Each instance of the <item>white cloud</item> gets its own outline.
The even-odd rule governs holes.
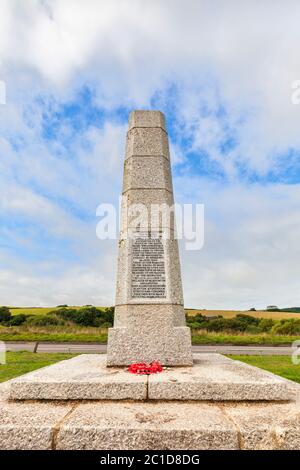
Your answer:
[[[299,284],[298,277],[300,258],[299,238],[300,232],[299,206],[300,202],[300,185],[286,186],[278,184],[264,187],[258,185],[244,186],[237,184],[224,187],[209,183],[205,180],[184,178],[176,181],[177,188],[191,188],[180,199],[189,200],[189,194],[205,204],[205,243],[201,252],[190,252],[181,250],[185,297],[187,305],[217,308],[230,308],[237,306],[247,309],[253,306],[263,308],[270,304],[286,306],[299,304]]]
[[[274,164],[274,156],[286,151],[290,147],[300,148],[299,126],[300,106],[291,105],[291,82],[299,77],[300,63],[297,47],[300,37],[298,22],[300,6],[296,0],[241,3],[237,0],[211,2],[186,0],[184,8],[180,0],[154,0],[146,5],[139,0],[52,0],[47,1],[29,0],[23,4],[15,0],[2,0],[1,5],[0,56],[7,81],[20,80],[20,71],[29,73],[44,86],[62,88],[64,93],[70,89],[70,85],[82,80],[92,81],[98,89],[98,101],[107,106],[130,104],[134,106],[147,106],[153,93],[173,81],[182,84],[179,111],[187,126],[195,123],[198,129],[194,129],[195,144],[199,143],[208,150],[213,159],[221,159],[214,149],[223,135],[219,120],[212,114],[203,118],[199,112],[199,105],[205,96],[206,107],[213,113],[221,100],[228,112],[229,123],[237,130],[238,148],[228,157],[231,161],[224,162],[225,169],[230,173],[235,160],[244,161],[254,170],[264,173]],[[243,125],[237,125],[237,121],[251,111]],[[213,94],[212,82],[217,85],[217,96]]]
[[[99,269],[95,270],[90,267],[74,266],[71,270],[67,270],[62,273],[57,273],[56,277],[50,276],[38,276],[31,273],[24,269],[25,272],[17,272],[13,270],[0,269],[0,293],[1,303],[6,305],[23,306],[54,306],[62,304],[75,305],[82,305],[91,304],[99,306],[108,306],[112,303],[113,291],[112,287],[114,278],[113,278]]]
[[[61,205],[62,198],[72,202],[77,210],[91,214],[100,202],[116,200],[120,189],[125,127],[108,121],[101,130],[91,127],[75,136],[67,156],[59,157],[61,141],[70,131],[67,124],[61,128],[56,143],[46,144],[41,137],[41,109],[32,102],[35,95],[55,96],[55,106],[73,97],[81,84],[89,84],[96,89],[95,102],[109,110],[117,106],[148,107],[154,94],[159,94],[162,105],[166,105],[168,85],[177,84],[175,108],[170,111],[182,126],[178,131],[191,140],[191,147],[195,153],[206,152],[211,161],[218,162],[232,181],[232,187],[226,188],[216,182],[212,186],[203,178],[191,178],[192,166],[183,179],[174,182],[179,198],[205,202],[207,219],[206,246],[198,255],[185,253],[183,266],[187,304],[195,306],[249,306],[268,303],[299,304],[297,280],[299,226],[298,221],[299,187],[278,185],[245,187],[237,181],[237,166],[263,175],[283,164],[280,156],[292,148],[300,150],[299,118],[300,106],[290,104],[291,83],[300,77],[300,58],[298,53],[300,4],[297,0],[253,2],[227,1],[161,0],[146,2],[139,0],[2,0],[0,6],[0,79],[5,80],[7,88],[7,106],[0,108],[0,156],[1,211],[13,219],[20,216],[29,217],[54,236],[69,238],[85,258],[86,265],[72,269],[62,261],[63,271],[58,277],[48,274],[41,280],[37,264],[28,272],[25,264],[2,253],[6,263],[11,263],[10,269],[3,271],[2,303],[64,303],[64,294],[75,299],[65,303],[88,303],[93,293],[98,292],[97,303],[113,303],[113,269],[105,256],[105,248],[96,243],[94,227]],[[174,163],[184,162],[186,158],[178,143],[170,143]],[[237,144],[224,156],[219,145],[232,134]],[[218,113],[221,104],[226,112],[221,119]],[[83,139],[90,143],[89,151],[82,146]],[[285,166],[292,166],[296,161],[284,160]],[[91,259],[94,255],[99,264],[96,268]]]

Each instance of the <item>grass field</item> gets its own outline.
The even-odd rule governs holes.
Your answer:
[[[255,311],[255,312],[235,310],[217,310],[185,309],[186,313],[191,316],[193,316],[200,313],[206,316],[214,316],[221,315],[225,318],[232,318],[241,313],[253,316],[259,318],[271,318],[275,320],[285,319],[290,318],[296,318],[300,319],[300,313],[284,312],[277,312]],[[10,310],[13,315],[22,313],[34,315],[35,314],[39,315],[46,314],[51,311],[57,307],[23,307],[19,308],[11,307]],[[68,308],[79,308],[74,306]],[[102,309],[106,307],[104,307],[97,307]]]
[[[73,357],[75,355],[63,353],[35,353],[25,352],[8,352],[6,356],[7,363],[4,365],[0,365],[0,383],[5,381],[29,372],[37,369],[43,367],[47,366],[59,361]]]
[[[237,355],[230,355],[231,358],[242,361],[246,363],[266,370],[276,374],[293,381],[300,383],[300,365],[295,365],[291,362],[291,358],[288,356],[259,356]]]
[[[193,316],[199,313],[205,316],[215,316],[220,315],[226,318],[232,318],[239,314],[245,314],[250,315],[257,318],[262,318],[278,320],[292,318],[300,319],[300,313],[284,312],[260,311],[251,311],[229,310],[205,310],[189,309],[185,309],[186,313],[191,316]]]
[[[26,308],[10,308],[10,311],[12,315],[21,314],[32,314],[30,315],[39,314],[46,314],[50,311],[54,309],[52,308],[43,308],[45,307],[39,308],[33,308],[30,307]]]
[[[39,315],[46,314],[58,308],[59,307],[22,307],[18,308],[14,307],[9,307],[12,315],[21,314],[21,313],[33,315]],[[73,306],[69,306],[66,308],[79,308],[81,307]],[[106,307],[98,307],[98,308],[102,309]]]

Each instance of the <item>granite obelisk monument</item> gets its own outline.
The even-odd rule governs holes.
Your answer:
[[[185,320],[178,245],[174,230],[175,218],[173,208],[174,203],[168,139],[164,116],[160,111],[133,111],[130,116],[127,136],[121,211],[121,219],[117,279],[115,318],[113,328],[109,328],[107,358],[107,366],[121,366],[136,362],[160,361],[164,365],[182,366],[192,364],[191,340],[190,329],[186,327]]]

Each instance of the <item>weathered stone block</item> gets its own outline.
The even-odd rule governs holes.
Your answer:
[[[142,190],[130,189],[122,196],[121,208],[122,206],[121,219],[120,239],[125,238],[130,230],[136,231],[138,226],[141,231],[148,230],[159,231],[167,229],[174,231],[175,227],[174,207],[173,194],[169,191],[162,189],[147,189]]]
[[[160,325],[169,328],[170,323],[176,327],[179,326],[185,326],[185,315],[183,305],[167,304],[126,304],[116,306],[115,313],[115,327],[127,327],[131,329],[143,329],[156,328],[152,325],[153,321],[153,315],[157,316]]]
[[[123,193],[129,190],[140,189],[146,190],[149,189],[164,189],[173,192],[171,177],[170,176],[170,162],[165,158],[149,156],[147,158],[140,156],[133,156],[125,161],[124,176]]]
[[[100,403],[78,407],[60,429],[57,448],[69,450],[81,449],[92,450],[145,450],[170,449],[183,450],[196,449],[200,450],[219,449],[238,449],[237,433],[235,427],[219,408],[203,405],[170,403],[152,404],[133,403],[125,404]]]
[[[158,361],[162,364],[171,366],[192,365],[192,356],[190,350],[191,340],[190,329],[186,327],[181,327],[165,328],[152,321],[151,325],[152,329],[138,331],[125,328],[114,327],[109,329],[107,353],[107,366],[124,366],[132,363]]]
[[[0,450],[51,450],[55,434],[55,427],[73,408],[69,405],[63,405],[50,403],[12,403],[5,401],[0,401]]]
[[[236,426],[239,431],[239,437],[241,449],[246,450],[276,450],[300,449],[300,409],[298,403],[282,404],[242,404],[223,406],[223,410]]]
[[[149,399],[162,400],[174,400],[231,401],[287,401],[295,399],[295,388],[288,381],[268,372],[258,368],[250,366],[244,363],[225,358],[218,359],[219,354],[201,354],[194,362],[193,367],[185,368],[175,368],[167,370],[163,373],[149,376],[148,395]]]
[[[142,400],[146,398],[147,394],[147,378],[144,376],[138,376],[121,369],[107,369],[106,364],[106,356],[95,354],[84,354],[29,373],[10,381],[9,395],[9,399],[16,400],[109,400],[117,399],[118,400],[130,399],[135,400]]]
[[[129,130],[135,127],[143,128],[144,127],[148,128],[151,127],[160,127],[165,130],[166,130],[164,114],[158,111],[140,110],[136,110],[130,113],[129,122]]]
[[[133,156],[140,156],[145,158],[149,156],[156,157],[163,157],[167,159],[170,159],[169,151],[168,138],[166,132],[160,128],[134,128],[127,133],[126,149],[126,154],[125,158],[127,159]]]

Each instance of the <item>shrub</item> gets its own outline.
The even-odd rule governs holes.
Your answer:
[[[57,316],[48,314],[46,315],[35,315],[28,318],[27,323],[34,326],[39,326],[58,325],[63,325],[64,323],[63,319],[57,317]]]
[[[74,317],[75,318],[77,311],[77,309],[74,309],[62,307],[62,308],[57,309],[50,311],[45,315],[49,316],[53,316],[54,315],[59,317],[65,320],[68,320],[73,321]]]
[[[259,322],[259,326],[261,329],[261,331],[266,332],[270,331],[275,324],[276,322],[272,319],[262,318]]]
[[[238,320],[243,322],[247,324],[248,325],[258,325],[259,323],[259,319],[250,315],[244,314],[237,314],[235,318]]]
[[[97,309],[94,307],[88,307],[77,310],[75,315],[74,318],[74,322],[80,325],[87,326],[97,326],[97,321],[96,323],[97,314],[96,316]]]
[[[247,315],[241,314],[233,318],[228,319],[224,318],[219,318],[212,320],[208,322],[206,327],[208,331],[213,331],[217,332],[224,331],[236,331],[243,332],[247,330],[251,326],[257,326],[257,319],[252,319],[254,318]]]
[[[53,310],[46,315],[54,315],[61,318],[65,321],[69,321],[79,325],[86,326],[103,326],[104,323],[109,324],[111,327],[113,323],[114,307],[111,307],[104,310],[99,309],[95,307],[91,306],[92,307],[85,307],[78,309],[68,309],[64,308]]]
[[[300,334],[300,319],[285,319],[287,320],[282,320],[274,325],[271,331],[272,333],[280,335],[280,334],[285,335],[295,335]]]
[[[203,315],[204,314],[199,313],[197,314],[193,317],[192,318],[197,322],[202,322],[206,320],[208,318]]]
[[[101,315],[104,320],[112,326],[113,325],[114,317],[115,307],[109,307],[104,310],[104,311],[99,310],[97,311],[102,312]]]
[[[26,322],[27,318],[28,317],[24,314],[18,314],[13,316],[12,316],[8,323],[11,326],[18,326]]]
[[[8,307],[4,306],[3,306],[1,307],[0,308],[0,323],[8,322],[11,318],[12,316],[10,311]]]
[[[207,321],[207,317],[206,317],[200,313],[197,314],[193,316],[186,315],[186,319],[187,325],[191,327],[192,328],[206,328]],[[193,326],[196,325],[198,326]]]
[[[227,321],[227,329],[232,331],[243,332],[244,332],[253,324],[249,322],[239,318],[237,318],[237,316],[235,318],[229,319]]]
[[[192,322],[188,323],[188,326],[193,329],[207,329],[208,322]]]
[[[207,322],[207,327],[206,327],[208,331],[213,331],[217,332],[222,331],[226,329],[230,329],[229,326],[230,320],[222,318],[217,318],[219,319],[210,320],[212,321]]]
[[[108,322],[105,322],[99,325],[99,326],[103,328],[109,328],[113,325]]]
[[[261,333],[263,332],[262,328],[258,325],[248,325],[245,331],[248,333],[255,334]]]

